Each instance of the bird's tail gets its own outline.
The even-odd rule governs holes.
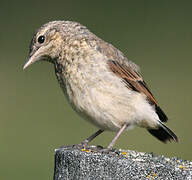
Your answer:
[[[148,129],[149,133],[150,133],[154,136],[161,141],[165,143],[168,141],[174,141],[178,142],[178,139],[176,135],[167,127],[160,121],[159,122],[159,127],[156,129]]]

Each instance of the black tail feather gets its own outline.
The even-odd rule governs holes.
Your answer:
[[[178,142],[178,139],[176,135],[167,127],[162,123],[160,121],[159,127],[156,129],[148,129],[149,133],[150,133],[154,136],[161,141],[165,143],[168,141],[174,141]]]

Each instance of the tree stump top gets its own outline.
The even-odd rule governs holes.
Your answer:
[[[79,149],[75,147],[70,146],[66,147],[63,147],[55,151],[55,161],[54,180],[75,179],[81,180],[82,179],[120,179],[127,179],[134,180],[139,179],[178,180],[192,180],[192,162],[173,157],[174,158],[167,158],[163,156],[158,156],[151,153],[145,153],[127,150],[118,150],[114,152],[108,153],[101,153],[101,152],[89,149],[89,147],[86,149]]]

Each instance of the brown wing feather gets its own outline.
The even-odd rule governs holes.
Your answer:
[[[155,110],[159,117],[162,122],[166,122],[168,119],[164,112],[161,109],[157,104],[157,102],[139,73],[138,74],[139,69],[137,65],[130,61],[123,55],[123,53],[110,44],[107,43],[100,39],[96,38],[96,40],[93,36],[93,39],[86,42],[90,44],[90,46],[94,48],[108,59],[108,64],[111,71],[121,78],[126,83],[127,87],[141,93],[145,94],[149,103],[153,105],[154,105]]]
[[[109,68],[110,66],[111,71],[124,80],[128,88],[132,88],[133,90],[137,91],[146,95],[148,100],[149,100],[150,104],[154,104],[157,105],[157,102],[145,83],[142,78],[141,75],[132,68],[128,66],[123,64],[123,65],[115,61],[111,60],[109,60],[108,62]]]

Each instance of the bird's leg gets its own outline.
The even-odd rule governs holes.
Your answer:
[[[117,134],[108,146],[107,149],[109,151],[110,151],[116,142],[119,137],[128,126],[128,124],[124,124],[118,132]]]
[[[99,129],[99,130],[86,139],[79,144],[83,145],[83,147],[86,147],[88,144],[90,142],[96,137],[102,133],[103,132],[105,131],[101,129]]]

